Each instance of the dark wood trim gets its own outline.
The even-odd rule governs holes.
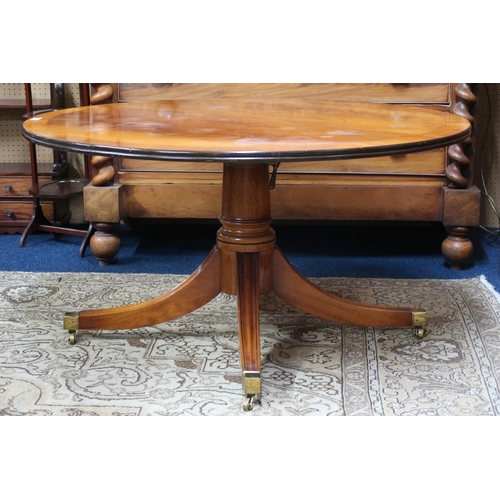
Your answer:
[[[155,150],[111,147],[100,145],[92,145],[46,138],[29,132],[23,129],[23,136],[31,142],[45,147],[85,154],[133,158],[149,160],[217,162],[273,163],[284,161],[293,162],[321,160],[333,160],[376,157],[380,156],[401,155],[446,147],[466,139],[470,134],[470,128],[461,133],[441,139],[436,139],[428,141],[379,147],[356,148],[332,151],[326,150],[320,150],[312,152],[302,151],[255,152],[206,152]]]

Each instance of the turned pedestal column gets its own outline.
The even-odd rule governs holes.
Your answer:
[[[250,407],[259,396],[261,391],[260,375],[261,367],[259,305],[259,295],[271,291],[273,286],[272,271],[272,257],[275,246],[275,232],[270,226],[272,221],[269,182],[269,168],[267,164],[233,164],[229,163],[224,165],[223,180],[223,194],[220,221],[222,225],[217,234],[217,246],[221,252],[221,292],[237,295],[240,351],[243,387],[246,396],[245,405]]]

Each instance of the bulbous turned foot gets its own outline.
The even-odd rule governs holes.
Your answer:
[[[90,247],[93,254],[98,260],[100,265],[105,265],[113,263],[116,255],[120,248],[120,240],[115,232],[117,224],[101,223],[96,223],[94,226],[96,231],[93,235],[90,241]]]
[[[449,236],[442,242],[442,253],[451,269],[460,270],[472,255],[473,251],[473,245],[468,236],[470,231],[470,227],[446,227]]]

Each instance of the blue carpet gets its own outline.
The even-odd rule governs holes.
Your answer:
[[[446,235],[442,225],[436,224],[391,226],[361,225],[288,224],[277,222],[272,226],[276,229],[278,245],[290,261],[300,272],[309,277],[326,277],[330,276],[421,279],[456,279],[484,275],[496,290],[500,290],[500,241],[487,242],[487,233],[478,228],[473,231],[471,236],[475,249],[472,261],[461,271],[452,270],[445,264],[440,251],[441,244]],[[214,244],[219,222],[201,224],[193,223],[150,224],[144,223],[133,229],[123,226],[119,228],[121,247],[116,264],[101,267],[89,249],[84,258],[77,257],[82,238],[71,236],[40,233],[30,235],[24,248],[19,248],[20,235],[0,234],[0,269],[6,271],[51,272],[155,273],[189,274],[200,264]]]

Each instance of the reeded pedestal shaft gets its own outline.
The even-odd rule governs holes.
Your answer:
[[[226,293],[238,295],[238,312],[240,355],[243,373],[243,385],[246,394],[259,394],[261,362],[260,344],[259,307],[259,294],[272,291],[272,253],[275,246],[275,231],[269,226],[272,222],[269,183],[269,167],[265,164],[233,164],[229,163],[224,165],[223,182],[223,195],[220,221],[222,225],[217,234],[217,245],[221,252],[221,290]]]

